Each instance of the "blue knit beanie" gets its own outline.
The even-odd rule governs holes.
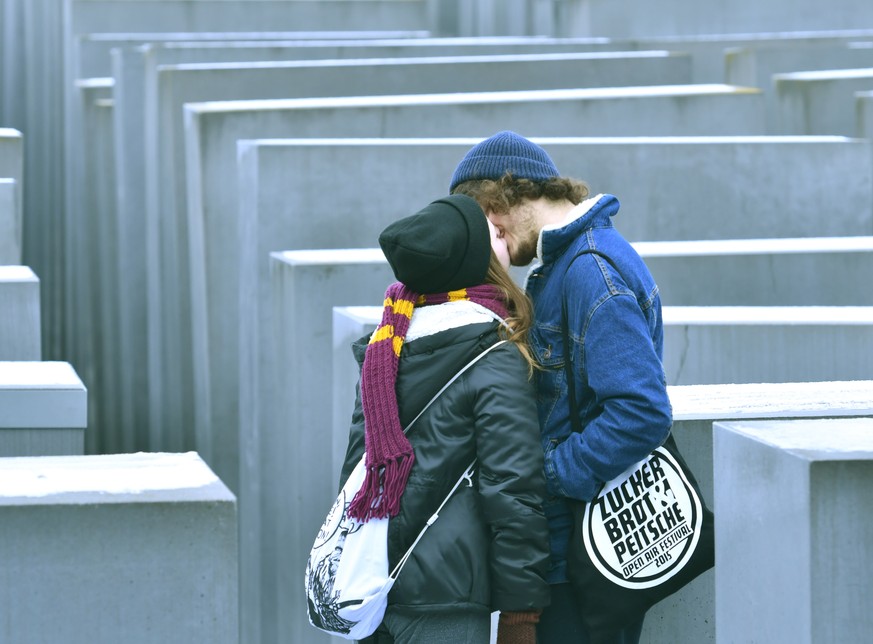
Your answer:
[[[518,178],[528,179],[534,181],[544,181],[561,175],[553,161],[542,147],[511,131],[501,131],[471,148],[454,171],[449,188],[450,192],[461,183],[471,180],[497,180],[507,172]]]

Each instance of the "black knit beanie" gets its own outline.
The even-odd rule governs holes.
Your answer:
[[[379,238],[379,243],[398,281],[420,294],[442,293],[482,284],[486,278],[491,252],[490,232],[484,212],[475,200],[465,195],[452,195],[433,202],[415,214],[396,221],[383,230]]]
[[[541,182],[561,175],[553,161],[542,147],[511,131],[501,131],[470,149],[455,170],[449,188],[450,193],[458,185],[469,180],[497,180],[507,172],[518,178]]]

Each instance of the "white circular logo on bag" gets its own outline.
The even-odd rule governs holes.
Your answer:
[[[699,538],[702,519],[702,502],[672,455],[665,448],[658,448],[646,459],[605,486],[596,500],[587,504],[582,523],[583,543],[592,561],[602,574],[615,583],[626,588],[643,589],[658,585],[679,572],[691,557]]]

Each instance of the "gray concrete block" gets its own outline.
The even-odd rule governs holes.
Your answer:
[[[858,30],[858,25],[870,24],[873,17],[868,7],[860,7],[850,0],[840,0],[828,6],[827,10],[813,0],[801,0],[790,5],[785,5],[775,2],[758,3],[750,1],[738,1],[711,7],[706,7],[677,0],[669,0],[656,6],[651,5],[639,6],[630,2],[601,3],[594,0],[574,0],[562,4],[560,24],[563,29],[578,35],[599,35],[614,38],[624,38],[662,36],[692,36],[702,34],[763,34],[770,38],[774,32],[820,33],[850,31],[858,35],[869,34],[869,30]]]
[[[276,32],[335,31],[378,31],[417,32],[426,31],[427,20],[425,3],[420,0],[409,2],[387,2],[383,0],[339,0],[328,3],[299,2],[290,5],[286,0],[221,0],[220,5],[213,0],[164,0],[157,6],[148,0],[106,0],[102,2],[91,0],[73,0],[72,34],[137,32],[143,33],[186,32],[232,33],[268,31]]]
[[[21,223],[17,206],[18,200],[18,186],[15,180],[10,178],[0,178],[0,265],[18,265],[22,264],[21,241]]]
[[[809,382],[674,386],[667,387],[674,413],[673,432],[685,458],[697,478],[706,499],[712,503],[718,520],[722,505],[713,493],[713,422],[721,420],[751,420],[769,418],[827,418],[849,416],[868,416],[873,414],[873,381],[850,381],[846,382]],[[716,638],[715,580],[721,565],[717,563],[717,570],[707,572],[688,586],[652,609],[648,613],[641,642],[652,644],[669,641],[686,642],[715,642]]]
[[[236,499],[196,454],[137,454],[112,456],[70,456],[3,459],[0,468],[0,595],[4,609],[0,614],[1,631],[27,643],[114,644],[118,642],[144,643],[239,642]]]
[[[847,69],[774,74],[773,87],[776,100],[776,133],[805,134],[822,134],[856,136],[855,92],[873,90],[873,66],[862,69]]]
[[[710,240],[855,235],[873,235],[873,156],[870,141],[837,137],[531,137],[548,151],[563,174],[586,180],[593,192],[610,192],[618,196],[623,207],[612,222],[629,240]],[[448,190],[448,179],[460,159],[480,138],[300,139],[245,142],[239,145],[239,164],[258,164],[251,176],[258,190],[246,189],[243,209],[275,212],[294,229],[295,247],[326,247],[334,242],[338,225],[358,245],[374,245],[379,231],[392,220],[408,214],[409,205],[430,195],[436,198]],[[371,176],[374,163],[385,177],[403,176],[405,181],[389,190]],[[307,226],[304,214],[318,210],[320,226]],[[332,173],[341,163],[348,181],[338,185]],[[675,194],[682,192],[684,216],[677,216]],[[737,190],[736,185],[767,186],[767,190]],[[842,194],[841,204],[833,204],[833,190]],[[370,217],[349,216],[353,212],[372,212]],[[723,253],[742,252],[738,243],[732,251],[723,248]],[[832,214],[825,219],[819,215],[825,210]]]
[[[22,235],[23,199],[22,194],[24,178],[23,139],[21,132],[14,129],[0,127],[0,178],[13,180],[17,187],[14,204],[17,226],[18,244],[20,249],[22,242]]]
[[[714,427],[717,568],[715,573],[717,638],[721,641],[788,641],[800,643],[862,641],[873,631],[873,614],[869,611],[870,580],[862,571],[871,570],[873,559],[869,545],[873,535],[873,501],[869,491],[873,481],[873,419],[869,418],[742,422],[718,422]]]
[[[333,47],[335,42],[357,45],[365,45],[360,41],[399,41],[428,38],[430,32],[421,30],[385,31],[313,31],[284,32],[268,31],[245,32],[231,31],[218,32],[88,33],[75,35],[72,44],[75,75],[81,78],[106,76],[111,74],[110,58],[113,50],[180,44],[184,50],[189,48],[214,50],[216,57],[200,56],[190,60],[171,60],[170,63],[214,61],[276,60],[269,52],[275,42],[287,45],[305,42],[319,48]],[[244,43],[249,48],[254,47],[263,52],[256,58],[223,57],[219,52],[229,46],[238,46]],[[333,58],[333,55],[312,55],[319,58]],[[324,49],[329,54],[334,49]]]
[[[866,48],[850,47],[844,43],[834,47],[813,46],[789,47],[785,46],[731,49],[725,53],[725,82],[732,84],[758,87],[764,90],[767,115],[767,132],[780,132],[776,100],[772,87],[774,74],[810,71],[861,68],[873,66],[873,50]]]
[[[106,344],[114,337],[114,326],[104,324],[104,311],[112,310],[117,297],[117,291],[106,288],[106,281],[113,279],[117,271],[115,263],[107,263],[106,256],[114,255],[117,243],[109,234],[114,228],[114,209],[107,210],[105,200],[100,198],[100,186],[103,182],[113,191],[114,165],[102,163],[104,149],[112,144],[111,121],[103,118],[106,107],[101,108],[97,102],[111,98],[113,86],[112,78],[82,79],[76,83],[75,126],[68,130],[67,151],[72,164],[67,169],[69,199],[66,212],[67,220],[63,257],[64,265],[63,277],[64,309],[67,315],[64,321],[65,357],[73,363],[92,394],[94,402],[89,409],[89,432],[86,438],[88,453],[101,453],[107,445],[102,438],[105,427],[114,432],[119,430],[121,423],[103,417],[105,409],[115,404],[113,398],[106,395],[103,383],[112,382],[113,369],[106,371],[100,357],[114,350]]]
[[[873,306],[873,291],[869,287],[869,277],[873,272],[873,236],[857,236],[853,237],[822,237],[770,239],[713,240],[668,242],[635,242],[634,247],[645,260],[659,286],[662,302],[666,306],[799,306]]]
[[[647,122],[649,127],[671,129],[681,121],[688,127],[755,129],[761,125],[757,91],[719,86],[664,86],[660,87],[577,90],[547,90],[466,94],[223,102],[186,105],[187,205],[190,258],[192,320],[195,331],[192,341],[198,343],[220,337],[228,339],[219,353],[195,343],[195,355],[202,365],[193,368],[204,374],[238,374],[237,355],[233,345],[237,322],[231,317],[207,315],[208,307],[215,306],[215,287],[234,294],[240,284],[231,271],[237,264],[233,245],[238,198],[236,175],[236,139],[254,136],[317,136],[329,133],[333,136],[379,134],[391,136],[474,133],[492,129],[494,122],[523,131],[532,127],[593,129],[644,127],[643,113],[656,120]],[[230,406],[219,418],[234,419],[232,392],[212,398]],[[226,325],[227,333],[205,333],[203,323]],[[692,113],[707,121],[691,124]],[[213,361],[204,369],[203,355]],[[195,395],[204,390],[195,384]]]
[[[31,362],[0,362],[0,457],[44,456],[59,455],[83,455],[87,422],[87,390],[70,363],[45,361]]]
[[[873,352],[873,308],[849,306],[833,307],[811,306],[783,307],[774,306],[698,307],[664,307],[664,365],[668,384],[702,384],[839,380],[865,380],[873,378],[873,368],[869,359]]]
[[[759,33],[718,31],[709,33],[701,32],[683,35],[669,34],[654,37],[646,36],[632,40],[641,48],[662,48],[674,51],[686,51],[692,55],[694,82],[731,82],[729,69],[731,53],[737,50],[749,51],[762,50],[807,51],[814,50],[824,53],[832,49],[847,47],[865,38],[873,40],[873,30],[831,31],[820,31],[814,30],[794,31],[781,29],[776,31]],[[760,86],[757,82],[751,86]]]
[[[120,332],[120,304],[123,294],[133,286],[121,280],[118,268],[121,254],[118,243],[119,220],[115,202],[116,182],[112,129],[114,102],[110,99],[97,99],[93,108],[94,127],[98,135],[92,148],[94,175],[93,189],[94,205],[90,218],[93,235],[93,282],[95,293],[92,312],[95,324],[92,330],[95,350],[95,412],[88,438],[89,453],[129,453],[146,450],[147,443],[135,433],[135,426],[125,423],[134,414],[129,405],[127,418],[122,413],[123,393],[122,383],[132,366],[121,359],[123,353]],[[143,395],[146,389],[140,389],[137,395]]]
[[[0,266],[0,337],[0,360],[9,361],[37,361],[42,359],[40,293],[40,280],[28,266]]]
[[[855,92],[855,99],[856,123],[856,131],[860,137],[869,138],[873,137],[873,91],[868,92]]]
[[[332,457],[331,431],[332,336],[332,307],[338,303],[366,305],[383,300],[385,287],[393,278],[381,252],[367,249],[354,251],[293,251],[271,254],[272,319],[269,336],[252,345],[261,348],[260,375],[253,355],[242,356],[241,409],[244,429],[240,437],[241,467],[240,507],[242,524],[249,527],[243,534],[243,599],[255,605],[259,588],[262,628],[277,628],[286,642],[323,641],[307,622],[301,582],[304,561],[325,511],[336,495],[336,480],[330,480]],[[306,489],[306,495],[290,495],[283,491]],[[287,570],[287,574],[277,575],[276,570]]]

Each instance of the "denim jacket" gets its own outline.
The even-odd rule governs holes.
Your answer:
[[[566,581],[566,549],[572,523],[569,500],[587,501],[595,497],[603,483],[614,478],[639,461],[666,439],[673,421],[663,366],[663,328],[658,288],[642,259],[610,222],[620,207],[616,197],[604,193],[579,204],[559,227],[547,226],[539,233],[538,262],[530,270],[526,287],[535,307],[535,324],[530,337],[532,347],[543,369],[537,372],[538,411],[545,457],[545,472],[549,497],[545,510],[549,521],[552,557],[549,583]],[[569,357],[573,369],[576,397],[583,433],[573,433],[564,363]],[[561,304],[564,293],[567,297],[570,347],[563,347]],[[594,248],[610,257],[615,267],[598,255],[586,254],[570,262],[580,250]]]

